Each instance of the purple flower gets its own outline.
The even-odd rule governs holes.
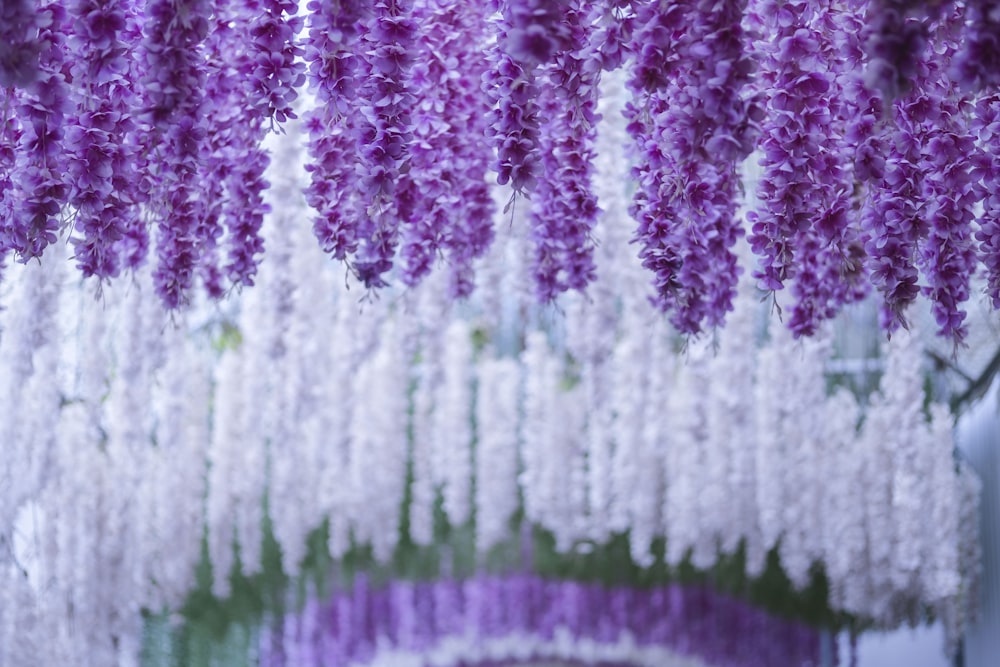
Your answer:
[[[638,14],[633,47],[637,55],[630,83],[633,92],[629,130],[635,142],[638,186],[632,210],[639,224],[636,236],[644,266],[654,272],[655,304],[671,315],[672,324],[684,333],[698,333],[704,324],[720,326],[731,306],[739,271],[732,247],[743,232],[736,218],[736,198],[739,182],[735,169],[752,148],[758,130],[759,112],[756,101],[745,92],[752,68],[745,52],[741,22],[745,5],[741,2],[716,3],[695,1],[683,4],[660,2],[644,6]],[[681,21],[682,16],[692,17],[690,22]]]
[[[303,55],[303,49],[296,44],[295,37],[302,29],[303,19],[295,15],[298,9],[296,0],[262,0],[261,7],[251,12],[244,12],[244,19],[248,21],[250,52],[250,63],[246,73],[246,84],[251,92],[251,104],[266,117],[281,123],[288,118],[297,118],[291,105],[297,95],[296,89],[305,83],[305,64],[296,59]]]
[[[928,33],[925,8],[928,1],[911,2],[907,0],[875,0],[869,5],[866,48],[868,56],[866,82],[870,88],[880,91],[883,96],[890,101],[907,93],[911,89],[918,64],[926,48]]]
[[[540,65],[548,62],[558,53],[569,49],[573,40],[572,31],[572,21],[566,21],[566,13],[572,10],[570,0],[507,0],[507,8],[504,14],[511,26],[506,33],[506,51],[515,61],[528,67]]]
[[[148,166],[152,182],[150,204],[158,226],[157,246],[158,264],[153,274],[155,288],[166,307],[173,309],[187,302],[200,265],[206,240],[213,232],[205,227],[203,205],[198,196],[202,151],[206,136],[204,113],[205,66],[199,50],[208,33],[211,4],[206,0],[154,0],[148,4],[142,49],[145,69],[142,85],[145,129],[154,140],[162,142],[160,158]]]
[[[411,113],[413,98],[407,83],[416,31],[416,25],[411,16],[412,7],[408,0],[378,0],[374,5],[364,36],[363,61],[366,75],[359,90],[359,108],[361,119],[354,133],[361,159],[358,169],[360,191],[358,237],[359,242],[353,263],[354,273],[368,289],[386,286],[385,274],[392,268],[402,222],[410,219],[414,197],[412,178],[408,175],[409,149],[412,139]]]
[[[610,0],[599,4],[595,21],[595,29],[593,33],[593,51],[598,58],[602,69],[606,71],[616,70],[624,61],[629,52],[631,43],[635,17],[635,0]]]
[[[6,215],[0,219],[0,249],[13,250],[22,261],[40,256],[48,245],[55,242],[61,225],[60,215],[68,194],[66,167],[63,151],[64,127],[69,95],[64,56],[65,11],[58,3],[49,3],[41,7],[36,18],[37,31],[38,69],[24,90],[6,95],[4,116],[5,132],[18,138],[14,161],[7,176],[14,187],[6,192],[1,210]],[[17,127],[6,118],[16,101]]]
[[[136,131],[132,113],[136,99],[131,83],[135,73],[129,52],[136,47],[140,38],[135,11],[130,0],[78,0],[71,5],[72,35],[68,42],[75,93],[76,109],[67,129],[66,146],[69,158],[70,201],[76,208],[75,234],[72,238],[77,264],[84,276],[115,277],[123,266],[125,239],[141,225],[136,204],[137,196],[134,174],[137,162],[135,146],[122,139]]]
[[[961,110],[955,105],[945,103],[940,117],[926,135],[922,163],[927,174],[923,182],[929,233],[919,247],[918,262],[928,284],[922,290],[931,300],[939,335],[951,338],[960,344],[967,333],[967,327],[963,324],[966,314],[961,306],[970,296],[970,281],[976,262],[972,228],[975,206],[981,198],[978,185],[973,182],[972,161],[975,145]]]
[[[317,213],[313,228],[323,250],[342,261],[357,250],[357,227],[359,223],[354,213],[361,207],[356,201],[358,176],[355,171],[356,152],[355,135],[361,119],[358,107],[357,90],[360,83],[361,26],[367,11],[364,3],[357,0],[312,0],[309,4],[308,35],[305,41],[304,56],[308,66],[308,80],[319,102],[319,107],[310,112],[305,122],[310,137],[308,147],[312,162],[306,166],[311,175],[311,182],[306,191],[306,200]]]
[[[402,281],[409,286],[416,285],[431,269],[439,253],[445,251],[450,279],[450,293],[455,298],[467,297],[474,288],[472,262],[486,251],[493,239],[492,215],[493,206],[486,180],[489,163],[489,145],[486,139],[486,121],[490,105],[479,84],[487,68],[485,61],[473,59],[469,66],[456,71],[452,65],[468,58],[467,54],[484,50],[486,40],[485,27],[477,10],[466,4],[430,0],[418,18],[421,27],[415,64],[409,82],[415,102],[412,116],[413,140],[410,150],[413,210],[402,230]]]
[[[529,643],[512,656],[493,655],[489,661],[475,660],[478,667],[500,667],[512,659],[524,659],[523,649],[550,645],[556,627],[565,628],[579,649],[594,644],[608,647],[610,654],[626,633],[638,647],[655,647],[717,665],[816,665],[821,654],[818,630],[770,615],[742,601],[715,592],[704,586],[669,585],[643,589],[542,578],[534,575],[517,574],[498,577],[482,575],[460,582],[449,580],[422,583],[394,582],[385,589],[371,589],[363,585],[335,591],[323,614],[314,600],[307,601],[303,610],[272,621],[261,635],[259,654],[265,667],[283,665],[299,656],[311,655],[323,663],[367,662],[373,655],[375,641],[383,650],[411,651],[409,658],[426,660],[401,624],[418,610],[419,617],[405,624],[417,622],[427,634],[425,645],[441,645],[454,638],[489,640],[517,634]],[[624,663],[602,660],[602,667],[624,667]],[[542,662],[555,656],[543,652],[534,657]],[[567,656],[562,649],[558,656],[586,659],[593,655]]]
[[[975,206],[984,195],[976,183],[973,136],[964,119],[965,111],[957,102],[953,86],[942,77],[941,65],[934,58],[924,57],[915,66],[913,92],[895,101],[895,129],[887,129],[882,144],[889,147],[883,178],[875,184],[864,212],[869,279],[883,296],[882,326],[889,331],[906,323],[904,311],[922,290],[931,299],[940,334],[960,342],[965,333],[961,303],[968,299],[970,275],[976,263],[971,230]],[[949,37],[958,18],[954,13],[936,22],[933,36],[941,53],[954,53],[956,47]],[[918,283],[921,273],[927,282],[922,288]]]
[[[40,77],[39,60],[42,52],[46,47],[43,37],[39,35],[39,28],[49,28],[50,14],[38,11],[38,5],[30,0],[4,0],[0,10],[0,89],[11,87],[27,87]]]
[[[598,71],[590,49],[592,28],[580,3],[573,1],[566,8],[560,34],[565,34],[560,51],[551,56],[552,62],[543,68],[538,80],[542,90],[540,116],[547,120],[541,127],[541,175],[533,197],[531,215],[531,236],[535,246],[532,267],[537,298],[543,302],[552,300],[560,293],[570,289],[583,290],[595,276],[594,243],[591,233],[598,211],[596,197],[590,189],[595,131]]]
[[[502,185],[510,183],[516,195],[527,195],[534,187],[538,176],[539,144],[538,88],[535,77],[538,61],[531,57],[524,61],[517,59],[529,55],[510,43],[510,33],[515,30],[513,14],[524,10],[525,5],[517,2],[501,1],[498,5],[501,17],[493,21],[497,40],[488,48],[487,55],[491,68],[484,74],[483,87],[493,107],[488,135],[497,153],[497,182]],[[517,20],[524,22],[523,16]]]
[[[845,114],[851,109],[843,100],[843,87],[848,83],[843,74],[849,48],[831,36],[838,34],[834,12],[799,0],[780,5],[762,1],[752,19],[761,32],[756,45],[761,54],[760,80],[766,98],[767,118],[763,125],[761,165],[765,171],[756,191],[762,206],[748,218],[752,224],[749,240],[752,251],[761,259],[754,274],[763,290],[783,290],[787,281],[794,281],[792,291],[795,299],[788,325],[796,335],[812,335],[820,321],[833,317],[843,304],[859,299],[864,293],[861,277],[861,237],[856,220],[849,215],[853,185],[848,165],[854,160],[845,137]]]
[[[215,296],[224,293],[223,278],[236,287],[253,285],[264,244],[260,232],[267,208],[262,195],[268,184],[263,176],[270,160],[260,143],[277,117],[275,109],[261,95],[252,75],[257,52],[250,34],[255,28],[259,14],[250,8],[235,4],[214,17],[211,31],[205,45],[207,73],[203,111],[206,124],[212,129],[207,137],[202,168],[202,180],[207,191],[199,235],[202,245],[201,277],[209,294]],[[217,243],[225,228],[228,254],[223,268],[219,266]]]
[[[1000,309],[1000,149],[1000,95],[995,94],[980,100],[976,103],[972,128],[976,133],[979,143],[975,173],[981,180],[981,187],[984,194],[983,209],[975,236],[978,246],[979,259],[985,269],[986,291],[995,309]]]

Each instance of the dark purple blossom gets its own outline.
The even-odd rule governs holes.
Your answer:
[[[890,101],[907,93],[912,87],[918,64],[927,46],[928,30],[926,19],[928,0],[872,0],[869,6],[866,47],[868,58],[866,73],[866,82],[869,87],[880,92],[884,98]]]
[[[503,186],[510,182],[515,194],[527,195],[534,188],[538,174],[539,131],[538,88],[535,75],[537,60],[520,61],[510,53],[509,35],[512,29],[511,15],[515,8],[508,0],[499,0],[490,6],[500,13],[493,23],[497,40],[486,50],[490,68],[483,77],[483,87],[493,108],[487,133],[497,154],[497,182]]]
[[[254,76],[255,58],[260,54],[251,35],[262,10],[251,3],[232,2],[226,7],[218,7],[205,48],[207,73],[203,113],[210,128],[202,166],[202,178],[206,192],[203,218],[199,235],[202,241],[201,275],[207,291],[213,295],[224,293],[224,278],[233,287],[252,286],[264,247],[260,232],[267,207],[263,200],[263,193],[269,183],[263,178],[270,159],[260,143],[277,118],[269,100],[261,97],[261,84]],[[226,261],[220,268],[217,245],[221,237],[226,242]]]
[[[596,198],[591,189],[591,181],[599,64],[590,50],[592,27],[581,3],[574,1],[566,7],[560,34],[565,36],[551,63],[542,68],[539,82],[542,87],[541,116],[546,119],[541,128],[541,177],[533,196],[531,216],[531,235],[534,245],[532,269],[536,293],[540,301],[547,302],[569,289],[583,290],[595,276],[593,228],[598,210]]]
[[[953,56],[957,50],[954,35],[961,18],[955,11],[937,20],[934,36],[939,57],[927,63],[929,81],[933,82],[928,88],[931,106],[927,114],[920,166],[926,174],[923,183],[923,196],[926,203],[925,216],[929,227],[927,236],[919,246],[918,263],[927,283],[922,292],[931,300],[939,335],[950,338],[958,345],[968,333],[962,304],[969,299],[971,277],[975,269],[976,259],[972,227],[975,216],[975,207],[983,199],[975,168],[975,138],[967,120],[970,111],[947,79],[941,61]]]
[[[863,212],[869,280],[883,296],[882,325],[887,331],[906,325],[905,310],[922,291],[930,298],[940,334],[960,342],[965,333],[961,305],[969,296],[969,278],[975,262],[972,234],[973,210],[983,194],[976,183],[974,138],[964,119],[966,111],[956,100],[954,86],[942,77],[943,69],[937,59],[926,55],[916,64],[912,91],[893,103],[894,126],[883,125],[880,143],[888,148],[882,179],[874,182]],[[951,36],[957,16],[951,15],[937,19],[932,37],[942,55],[956,51]],[[919,285],[922,274],[926,285]]]
[[[0,88],[0,137],[0,254],[7,256],[9,248],[3,231],[7,225],[4,221],[12,220],[15,208],[15,184],[12,178],[16,163],[17,151],[22,133],[19,119],[14,112],[17,102],[18,92],[13,88]]]
[[[572,0],[506,0],[507,9],[504,14],[510,26],[506,33],[506,52],[517,62],[528,67],[549,63],[557,53],[573,48],[572,21],[567,21],[567,12],[571,12]]]
[[[1000,95],[994,94],[979,100],[976,104],[972,128],[977,135],[979,147],[975,172],[981,179],[981,186],[984,196],[981,215],[975,237],[978,242],[978,251],[979,259],[983,266],[986,280],[986,293],[990,298],[995,309],[1000,309]]]
[[[38,70],[31,83],[17,93],[7,92],[3,113],[5,132],[18,137],[13,166],[7,174],[13,188],[5,193],[0,221],[0,249],[13,250],[21,261],[40,256],[48,245],[55,242],[62,223],[62,209],[68,194],[63,144],[65,131],[65,118],[69,105],[64,41],[66,16],[62,5],[52,2],[36,8],[38,29],[36,46],[39,50]],[[8,124],[11,113],[16,113],[18,117],[15,125]]]
[[[431,270],[439,253],[446,253],[452,298],[463,298],[470,294],[474,286],[472,262],[486,251],[493,239],[492,215],[493,205],[486,180],[489,163],[489,146],[485,134],[489,103],[479,84],[487,67],[484,60],[472,59],[468,66],[455,70],[455,64],[467,59],[469,53],[482,52],[486,41],[485,27],[478,10],[466,4],[436,0],[417,2],[418,19],[421,27],[415,64],[409,82],[415,103],[412,115],[413,139],[410,151],[410,172],[412,180],[413,212],[402,231],[402,281],[408,285],[415,285]]]
[[[358,107],[358,88],[361,83],[361,25],[369,10],[368,4],[359,0],[311,0],[308,5],[310,11],[304,54],[308,67],[308,81],[320,104],[306,116],[305,125],[309,134],[308,150],[312,161],[306,166],[311,175],[311,182],[306,191],[306,200],[317,213],[313,228],[323,250],[337,259],[345,260],[356,251],[358,221],[355,212],[359,210],[357,186],[358,175],[355,170],[357,150],[355,139],[357,128],[362,119]]]
[[[296,15],[298,8],[296,0],[260,0],[260,6],[253,11],[243,13],[248,23],[248,36],[250,47],[250,64],[246,73],[246,84],[251,92],[251,104],[259,113],[280,123],[289,118],[296,118],[291,104],[297,96],[296,89],[302,86],[305,81],[305,64],[298,59],[303,55],[303,50],[296,42],[296,35],[302,30],[303,18]]]
[[[122,139],[136,130],[131,113],[137,101],[131,83],[135,75],[134,61],[130,56],[140,38],[135,11],[131,0],[78,0],[70,5],[72,34],[68,42],[72,74],[75,84],[75,111],[66,133],[66,147],[69,155],[70,201],[76,209],[75,233],[72,238],[77,264],[84,276],[96,276],[103,279],[116,276],[122,268],[126,237],[140,226],[135,183],[136,155],[137,147]]]
[[[376,0],[366,28],[362,54],[364,78],[358,92],[361,119],[355,133],[360,160],[358,185],[360,191],[358,236],[359,244],[353,263],[354,273],[368,289],[386,286],[385,275],[391,270],[399,239],[400,224],[412,215],[414,195],[412,178],[408,175],[412,132],[411,114],[413,99],[407,84],[417,26],[411,17],[412,7],[410,0]]]
[[[756,5],[752,20],[759,31],[757,45],[761,63],[760,80],[766,100],[767,113],[761,142],[763,175],[756,192],[762,206],[749,217],[752,224],[749,239],[752,251],[759,257],[759,267],[754,274],[763,290],[780,291],[790,280],[795,301],[787,325],[797,335],[812,335],[820,321],[833,317],[843,304],[862,296],[861,243],[856,221],[849,215],[853,184],[848,166],[852,159],[844,138],[844,45],[833,38],[837,17],[832,11],[798,0],[780,5],[766,0]]]
[[[596,5],[594,12],[593,52],[599,60],[601,68],[606,71],[616,70],[624,62],[631,48],[635,17],[635,0],[603,0]]]
[[[213,231],[205,226],[204,206],[199,197],[201,168],[206,131],[204,118],[205,69],[202,47],[209,31],[209,19],[212,7],[208,0],[153,0],[147,5],[142,44],[144,75],[142,82],[144,121],[149,138],[161,143],[159,153],[149,161],[148,172],[151,183],[150,205],[158,230],[156,245],[158,264],[153,274],[155,289],[167,308],[176,308],[187,301],[200,267],[204,247]]]
[[[736,199],[739,183],[736,167],[752,149],[758,131],[759,109],[745,89],[753,67],[744,51],[744,36],[741,26],[745,3],[737,1],[719,3],[694,1],[685,3],[661,2],[645,6],[638,12],[633,49],[637,55],[630,84],[633,91],[629,129],[635,141],[637,188],[632,210],[639,224],[636,236],[644,266],[654,272],[655,304],[671,314],[671,322],[684,333],[698,333],[703,325],[720,326],[731,306],[739,271],[732,247],[743,231],[736,217]]]

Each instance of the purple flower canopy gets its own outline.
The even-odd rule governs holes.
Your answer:
[[[594,227],[602,208],[593,187],[599,83],[610,69],[628,70],[629,171],[636,253],[651,274],[650,299],[685,334],[724,325],[741,269],[738,240],[745,235],[756,258],[750,270],[767,293],[789,289],[792,306],[788,325],[796,335],[810,335],[844,305],[875,291],[887,331],[907,323],[906,310],[921,293],[930,300],[940,333],[960,343],[966,334],[964,305],[977,277],[1000,306],[996,189],[999,134],[994,131],[1000,54],[1000,17],[992,0],[946,2],[770,0],[494,0],[480,7],[462,0],[252,0],[12,0],[0,11],[0,253],[27,262],[64,234],[74,243],[79,271],[103,282],[152,260],[158,294],[170,309],[186,305],[199,284],[213,297],[252,283],[263,254],[265,139],[272,132],[292,131],[301,112],[311,180],[306,192],[319,245],[374,291],[395,281],[413,287],[438,266],[449,274],[452,298],[468,297],[474,287],[474,265],[492,243],[497,222],[489,180],[509,188],[510,207],[529,198],[530,271],[537,298],[544,303],[596,281]],[[752,209],[743,214],[743,162],[748,159],[763,170]]]

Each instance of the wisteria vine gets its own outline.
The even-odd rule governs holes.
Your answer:
[[[74,239],[79,271],[103,283],[151,262],[162,301],[173,309],[190,303],[200,282],[213,298],[253,283],[264,249],[266,140],[301,115],[305,120],[311,181],[306,188],[318,244],[373,291],[397,282],[414,288],[439,266],[450,275],[452,299],[468,298],[475,286],[475,266],[496,238],[488,179],[509,187],[508,207],[527,207],[535,252],[530,270],[537,299],[546,303],[601,279],[595,269],[594,129],[600,79],[618,68],[629,73],[631,151],[620,172],[634,180],[635,251],[653,276],[650,296],[679,331],[692,334],[724,325],[739,274],[749,272],[780,302],[787,287],[793,301],[787,326],[803,337],[873,287],[884,301],[886,330],[907,324],[909,307],[921,293],[932,302],[941,335],[960,343],[971,280],[980,273],[995,285],[996,252],[990,212],[992,140],[982,136],[997,87],[998,23],[991,0],[936,1],[860,0],[821,6],[810,1],[498,0],[477,8],[455,0],[310,0],[302,6],[293,0],[76,0],[69,4],[16,0],[0,11],[0,251],[21,263],[37,257],[61,235]],[[765,165],[758,206],[745,217],[739,166],[745,159]],[[734,244],[746,234],[756,259],[741,267]]]

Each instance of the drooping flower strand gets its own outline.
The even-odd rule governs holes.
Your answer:
[[[291,104],[297,97],[297,90],[305,81],[305,64],[298,59],[304,51],[296,42],[296,36],[302,29],[303,17],[297,16],[298,0],[262,0],[249,19],[251,62],[247,83],[253,98],[251,102],[257,111],[273,122],[284,123],[287,118],[297,118]]]
[[[594,15],[593,50],[599,57],[600,67],[606,71],[612,71],[620,67],[630,52],[636,12],[637,0],[600,0],[595,6]]]
[[[304,42],[304,58],[308,65],[308,83],[319,104],[307,114],[305,122],[309,134],[308,147],[311,160],[307,168],[311,174],[311,182],[306,191],[307,202],[317,213],[312,227],[322,249],[340,261],[355,253],[357,246],[357,221],[353,214],[359,205],[355,201],[357,196],[356,149],[355,134],[360,118],[357,102],[357,90],[361,83],[362,74],[360,25],[369,10],[361,0],[311,0],[307,6],[310,11],[307,22],[308,34]]]
[[[1000,95],[991,95],[976,101],[971,127],[978,140],[977,162],[983,193],[982,212],[979,218],[975,238],[978,243],[979,260],[985,269],[986,290],[994,309],[1000,309],[1000,153],[997,149],[1000,145]]]
[[[838,35],[832,45],[831,56],[841,63],[836,75],[836,87],[841,91],[842,101],[839,107],[843,132],[841,145],[843,162],[853,170],[854,192],[847,218],[848,225],[855,230],[853,239],[846,237],[848,254],[841,265],[854,280],[852,286],[859,295],[870,291],[872,284],[872,253],[879,250],[878,244],[870,245],[873,230],[883,228],[885,221],[870,213],[881,189],[886,170],[887,147],[891,142],[888,122],[884,115],[884,103],[881,93],[867,84],[863,70],[866,56],[864,48],[865,13],[868,6],[865,0],[852,0],[842,6],[842,11],[825,13],[828,34]],[[891,264],[881,266],[884,286],[890,289],[898,278],[907,279],[906,269],[890,254],[884,259]],[[908,293],[905,287],[901,295]]]
[[[269,161],[261,142],[267,130],[266,114],[257,107],[267,104],[259,99],[251,72],[254,67],[253,53],[247,46],[251,41],[249,20],[257,16],[254,10],[238,2],[219,2],[205,47],[207,72],[204,111],[206,122],[213,129],[206,137],[202,176],[206,193],[204,197],[202,260],[200,264],[201,277],[210,295],[223,294],[225,278],[233,288],[254,285],[263,246],[260,231],[268,208],[262,197],[269,183],[262,177]],[[226,256],[225,264],[218,256],[218,245],[225,232]]]
[[[855,10],[849,5],[844,7],[821,7],[814,13],[808,26],[818,43],[822,69],[830,83],[830,101],[823,113],[827,113],[826,128],[803,152],[808,155],[809,149],[818,148],[820,154],[808,157],[806,162],[813,171],[813,177],[819,179],[828,187],[819,191],[823,198],[819,217],[799,241],[799,268],[791,291],[796,298],[788,325],[798,335],[812,335],[819,330],[821,323],[834,317],[844,305],[858,301],[868,294],[868,285],[865,279],[863,237],[859,218],[853,213],[852,200],[856,183],[849,169],[855,161],[853,146],[846,136],[849,119],[863,107],[862,114],[871,110],[861,104],[871,104],[863,91],[852,91],[861,95],[861,99],[850,98],[854,60],[857,38],[852,33]]]
[[[15,184],[12,178],[17,159],[17,150],[22,132],[19,118],[14,112],[18,92],[12,88],[0,88],[0,220],[10,220],[19,200],[15,200]],[[2,233],[3,227],[0,223],[0,255],[5,266],[10,249]],[[0,284],[3,278],[3,268],[0,268]]]
[[[388,319],[382,333],[380,345],[358,369],[355,387],[361,396],[382,396],[380,401],[357,401],[350,425],[351,440],[348,484],[352,485],[351,498],[354,537],[361,542],[371,544],[374,557],[380,562],[386,562],[391,556],[399,538],[399,516],[405,489],[408,411],[407,393],[409,373],[403,357],[404,343],[402,339],[403,323],[397,319]]]
[[[758,511],[756,497],[758,478],[754,457],[756,447],[754,421],[755,414],[754,391],[757,342],[757,316],[760,310],[757,293],[748,277],[742,277],[726,327],[718,333],[718,348],[708,361],[711,398],[705,408],[707,426],[705,434],[712,463],[722,468],[721,473],[729,483],[721,485],[726,498],[717,506],[724,508],[717,519],[720,550],[725,553],[735,553],[742,535],[749,574],[763,571],[766,551],[761,544],[757,521]]]
[[[919,105],[895,104],[896,130],[887,128],[882,144],[889,148],[884,164],[884,174],[871,188],[862,210],[862,223],[866,236],[865,244],[867,269],[872,286],[878,290],[882,299],[881,327],[889,332],[906,325],[905,310],[919,295],[918,274],[915,264],[915,255],[918,239],[926,235],[927,227],[922,211],[921,187],[923,175],[918,169],[919,149],[918,127],[910,111],[920,110],[923,100]]]
[[[976,260],[971,233],[974,207],[983,196],[975,181],[981,176],[973,167],[974,138],[964,117],[968,110],[955,99],[953,86],[937,79],[948,67],[927,56],[916,64],[914,91],[894,102],[894,128],[885,127],[884,143],[888,148],[883,177],[871,191],[861,217],[867,236],[869,281],[882,293],[882,327],[889,331],[908,323],[904,312],[921,291],[918,281],[921,273],[928,283],[922,290],[931,299],[940,334],[960,342],[965,334],[961,305],[969,296],[969,277]],[[954,50],[954,16],[943,16],[934,32],[935,50],[946,63]]]
[[[434,415],[430,434],[432,446],[431,457],[433,480],[439,485],[443,502],[441,506],[452,526],[462,526],[471,516],[471,485],[473,472],[472,449],[473,433],[472,429],[473,415],[472,393],[473,371],[473,347],[468,323],[462,320],[454,320],[447,328],[442,339],[441,380],[435,391]]]
[[[412,16],[412,0],[377,0],[364,27],[362,56],[364,79],[358,91],[360,112],[363,118],[357,130],[356,138],[363,171],[358,184],[360,189],[358,247],[353,263],[353,271],[367,289],[387,286],[385,275],[393,266],[401,225],[410,220],[415,196],[413,177],[408,174],[412,136],[411,111],[414,99],[407,82],[413,59],[412,52],[417,27]]]
[[[744,93],[753,66],[744,51],[744,37],[741,25],[745,2],[721,2],[692,2],[681,5],[660,5],[660,15],[636,34],[636,49],[642,49],[632,85],[636,99],[631,113],[639,145],[641,189],[636,198],[635,213],[640,221],[637,236],[644,265],[656,272],[656,304],[671,315],[672,324],[685,333],[698,333],[703,325],[720,326],[731,307],[739,272],[732,247],[742,232],[735,215],[739,182],[735,167],[751,150],[757,134],[760,111],[756,102]],[[660,68],[654,71],[646,40],[669,33],[669,52],[660,53]],[[679,22],[678,13],[697,18],[690,22]],[[648,107],[640,102],[645,90],[650,94]],[[651,10],[649,6],[638,16],[641,22]]]
[[[139,232],[135,171],[137,146],[120,138],[134,133],[135,125],[132,115],[136,102],[132,81],[136,78],[136,65],[128,53],[137,46],[140,36],[135,9],[131,0],[78,0],[71,5],[72,35],[68,42],[74,86],[76,109],[67,129],[66,143],[70,181],[69,201],[76,209],[75,232],[72,237],[77,265],[85,277],[92,275],[102,279],[116,276],[131,253],[123,257],[121,252],[128,249],[127,236]]]
[[[501,185],[510,184],[515,196],[526,195],[534,188],[538,175],[539,128],[538,89],[534,71],[537,62],[522,63],[513,56],[509,44],[511,30],[511,0],[491,0],[488,6],[491,12],[499,15],[491,21],[497,38],[486,51],[490,68],[483,76],[483,87],[492,106],[492,111],[487,134],[496,153],[495,169],[497,173],[497,182]]]
[[[950,75],[963,89],[974,91],[996,89],[1000,84],[1000,4],[996,0],[971,0],[965,3],[966,26],[962,36],[962,44],[950,68]]]
[[[0,535],[11,535],[20,506],[35,496],[44,487],[55,442],[55,422],[51,416],[58,412],[62,396],[58,369],[61,361],[61,282],[64,277],[65,253],[49,251],[38,260],[12,270],[12,290],[10,303],[2,310],[0,352],[4,372],[0,373],[0,399],[14,418],[0,422],[0,442],[4,443],[5,455],[0,466],[0,485],[5,490],[0,499]],[[52,251],[64,250],[58,244]]]
[[[973,243],[973,224],[976,208],[983,196],[972,169],[975,150],[975,139],[966,119],[970,110],[947,80],[947,64],[956,52],[961,14],[954,10],[942,14],[936,22],[932,36],[936,58],[927,60],[927,93],[933,106],[926,123],[920,166],[926,174],[923,184],[927,207],[928,235],[919,246],[918,263],[927,284],[921,291],[930,299],[939,334],[960,344],[968,333],[963,305],[970,295],[970,280],[976,264],[976,255]]]
[[[267,206],[262,195],[269,185],[262,175],[268,164],[268,156],[261,143],[269,127],[274,128],[276,113],[272,87],[284,85],[277,80],[280,74],[281,53],[270,53],[269,48],[280,49],[285,42],[288,26],[254,4],[217,0],[204,46],[205,90],[202,110],[206,131],[199,161],[201,182],[198,274],[209,296],[220,299],[230,287],[253,286],[264,247],[260,232]],[[226,260],[219,257],[223,235],[226,248]],[[280,71],[260,72],[270,64]],[[261,45],[270,39],[271,47]]]
[[[760,268],[754,273],[763,289],[777,292],[793,279],[796,302],[788,325],[797,336],[812,334],[820,322],[833,316],[844,303],[859,297],[850,284],[860,276],[857,238],[848,221],[849,197],[853,191],[838,121],[842,114],[838,76],[841,49],[827,38],[830,21],[826,11],[798,0],[779,8],[766,2],[755,6],[754,20],[761,33],[757,42],[762,64],[761,83],[767,99],[767,114],[762,142],[764,175],[756,191],[762,206],[748,217],[753,224],[749,240],[754,253],[760,257]]]
[[[641,245],[640,256],[643,266],[653,273],[656,294],[668,294],[680,286],[677,276],[682,261],[669,234],[661,233],[661,229],[671,218],[662,211],[661,193],[669,190],[662,167],[666,158],[658,140],[659,131],[657,125],[663,105],[663,92],[668,85],[667,76],[676,57],[672,48],[674,39],[684,23],[681,8],[663,0],[657,0],[643,6],[638,10],[631,48],[636,53],[628,85],[633,97],[625,110],[633,152],[631,174],[637,186],[629,212],[637,223],[636,237]]]
[[[540,177],[532,197],[531,236],[534,246],[532,271],[538,300],[546,303],[569,289],[582,290],[595,278],[593,227],[597,216],[597,202],[591,186],[593,167],[598,76],[600,72],[590,48],[592,30],[587,12],[580,0],[574,0],[565,7],[561,27],[566,36],[561,42],[565,45],[551,56],[552,62],[539,70],[541,124],[540,147]]]
[[[9,177],[15,187],[6,195],[6,216],[0,219],[0,248],[14,251],[21,261],[40,256],[47,246],[55,241],[62,222],[60,216],[68,194],[64,161],[65,118],[69,102],[68,75],[64,43],[67,18],[65,10],[58,2],[50,2],[36,8],[38,32],[37,47],[39,51],[37,76],[26,88],[15,95],[12,89],[7,90],[7,105],[14,99],[21,130],[14,166]],[[5,118],[11,107],[6,107],[3,112]]]
[[[152,212],[158,231],[156,247],[158,264],[153,276],[157,292],[167,307],[173,309],[188,301],[201,258],[201,248],[205,234],[211,234],[204,224],[203,207],[198,195],[201,145],[205,136],[204,114],[205,72],[201,47],[209,31],[210,0],[152,0],[148,5],[141,52],[145,69],[142,83],[145,129],[157,145],[149,157],[148,172]]]
[[[292,241],[288,254],[293,260],[289,266],[294,287],[284,343],[288,350],[280,374],[281,379],[273,389],[273,401],[281,406],[279,430],[269,444],[268,482],[269,504],[276,539],[282,550],[282,569],[295,577],[308,552],[308,534],[326,518],[327,504],[316,501],[314,490],[323,486],[330,459],[336,455],[330,445],[330,434],[338,428],[340,415],[333,416],[322,387],[332,373],[333,347],[314,334],[335,320],[334,297],[341,286],[339,277],[326,270],[327,259],[314,243],[307,228],[296,224],[307,211],[301,188],[306,179],[289,178],[299,173],[298,143],[290,131],[288,135],[275,135],[292,149],[275,153],[276,178],[285,181],[275,187],[275,202],[282,201],[280,217],[286,217],[286,234]],[[299,125],[297,121],[288,121],[289,128]]]
[[[485,24],[474,6],[459,0],[419,0],[416,4],[422,28],[417,39],[418,50],[410,80],[415,100],[410,168],[417,196],[411,221],[402,230],[402,281],[414,286],[430,272],[439,252],[446,251],[450,281],[449,292],[454,299],[470,296],[474,286],[472,263],[487,250],[494,237],[492,219],[493,207],[486,178],[489,167],[489,144],[486,138],[489,103],[480,83],[487,67],[484,60],[468,56],[482,51],[486,40]],[[460,62],[464,65],[456,70],[455,65]]]

